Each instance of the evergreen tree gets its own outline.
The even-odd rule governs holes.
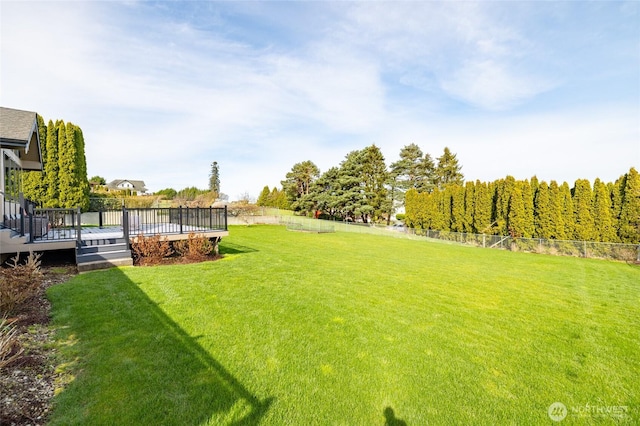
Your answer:
[[[604,183],[597,178],[594,183],[593,191],[594,195],[593,204],[593,211],[595,230],[595,238],[597,241],[608,242],[615,242],[617,237],[613,224],[612,215],[611,200],[608,189]]]
[[[38,204],[43,204],[46,198],[47,190],[44,171],[32,171],[24,172],[23,177],[23,191],[25,198],[37,203]],[[39,141],[39,146],[44,164],[46,160],[46,146],[47,128],[42,117],[37,114],[37,121]]]
[[[450,184],[455,184],[462,185],[465,176],[461,172],[461,167],[458,162],[456,154],[454,154],[445,146],[443,155],[437,159],[438,163],[435,172],[435,176],[437,184],[441,189]]]
[[[294,210],[302,210],[299,202],[302,197],[309,194],[311,186],[315,179],[317,179],[320,174],[318,167],[311,161],[308,160],[300,163],[297,163],[293,166],[291,171],[287,173],[286,180],[282,181],[281,183],[286,194]]]
[[[523,191],[523,181],[516,181],[509,200],[509,208],[507,216],[507,225],[510,237],[517,238],[525,237],[526,227],[526,218]]]
[[[44,166],[44,175],[45,185],[47,189],[46,196],[43,202],[44,207],[55,208],[60,207],[59,198],[59,191],[58,172],[59,168],[58,159],[58,137],[59,121],[55,124],[50,120],[47,126],[46,149],[47,156]]]
[[[65,124],[61,121],[58,127],[58,171],[59,193],[59,205],[63,208],[71,208],[80,207],[84,209],[88,206],[88,184],[86,176],[86,169],[83,168],[83,161],[79,158],[84,157],[83,152],[78,152],[78,147],[83,144],[83,138],[77,127],[71,123]]]
[[[341,186],[340,181],[340,170],[336,167],[332,167],[324,173],[316,180],[312,186],[310,195],[311,195],[315,208],[332,218],[338,218],[343,219],[340,201]]]
[[[220,194],[220,188],[219,165],[215,160],[211,165],[211,170],[209,176],[209,190],[217,195]]]
[[[575,222],[574,207],[571,192],[571,190],[566,182],[563,182],[559,189],[560,191],[560,197],[562,208],[562,219],[564,226],[564,234],[566,238],[570,239],[574,238],[575,228]]]
[[[433,188],[433,180],[434,164],[429,154],[424,154],[418,145],[412,143],[402,148],[400,152],[400,159],[391,165],[391,173],[398,178],[398,187],[403,193],[412,188],[420,192],[429,191]]]
[[[470,233],[474,233],[473,221],[473,217],[475,210],[474,206],[475,200],[475,185],[473,181],[465,182],[464,192],[464,220],[463,224],[464,232]]]
[[[76,150],[76,186],[74,190],[77,203],[74,207],[80,207],[85,212],[89,207],[89,202],[90,186],[87,177],[87,170],[85,150],[85,143],[82,131],[80,127],[73,125],[74,133],[74,139]]]
[[[389,205],[388,192],[386,186],[388,179],[388,173],[383,154],[375,144],[365,148],[362,152],[362,178],[364,190],[367,197],[367,203],[372,209],[371,215],[374,220],[378,220],[384,214],[389,211]]]
[[[616,232],[617,234],[619,230],[619,221],[621,213],[623,190],[624,186],[626,182],[626,178],[627,174],[624,174],[613,183],[608,184],[612,208],[612,218]]]
[[[574,218],[575,222],[573,238],[580,241],[591,241],[595,239],[595,235],[594,222],[592,213],[593,199],[592,191],[589,181],[585,179],[578,179],[575,183],[573,190],[573,194]]]
[[[491,224],[492,199],[487,183],[481,183],[479,180],[475,182],[473,225],[474,233],[484,233],[489,232]]]
[[[265,207],[270,205],[269,200],[270,202],[271,191],[268,186],[265,186],[261,192],[256,202],[256,205]]]
[[[552,215],[551,190],[545,181],[539,183],[534,202],[534,209],[535,213],[534,217],[535,235],[538,238],[549,239],[553,237],[554,233],[554,219]]]
[[[418,203],[418,191],[414,188],[410,188],[405,194],[405,202],[404,200],[405,208],[405,214],[404,223],[409,227],[414,228],[418,227],[417,215]]]
[[[532,190],[531,186],[528,180],[521,183],[523,199],[524,211],[524,225],[523,238],[532,238],[535,231],[534,218],[534,202]]]
[[[445,231],[451,231],[452,219],[453,193],[453,185],[448,185],[440,192],[440,196],[438,200],[438,211],[440,224],[437,229]]]
[[[636,244],[640,242],[640,176],[636,169],[632,167],[629,172],[625,175],[624,184],[621,188],[622,190],[619,225],[618,226],[618,236],[622,242]]]
[[[288,210],[290,208],[288,200],[285,192],[281,191],[276,188],[274,188],[275,192],[274,203],[274,207],[284,210]]]
[[[565,232],[565,226],[563,213],[564,209],[564,201],[559,187],[556,181],[552,180],[549,185],[550,195],[550,205],[551,229],[550,238],[561,240],[568,238]]]
[[[448,189],[450,191],[451,203],[451,221],[450,230],[454,232],[464,232],[465,216],[465,191],[463,187],[459,185],[449,185],[445,191]]]
[[[495,184],[495,193],[494,197],[495,199],[493,213],[493,222],[495,222],[496,235],[509,235],[508,223],[509,203],[516,184],[515,178],[512,176],[508,176],[504,179],[498,180]]]

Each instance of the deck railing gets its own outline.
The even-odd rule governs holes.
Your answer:
[[[21,236],[27,236],[29,244],[35,241],[77,240],[79,244],[82,240],[82,228],[94,227],[103,228],[118,228],[122,230],[124,238],[139,235],[203,233],[213,231],[227,231],[227,208],[189,208],[185,207],[169,208],[150,208],[110,210],[90,213],[81,213],[79,209],[36,208],[31,204],[26,204],[26,208],[15,202],[16,208],[10,219],[3,222],[3,227],[10,228]],[[84,221],[90,217],[89,222]]]

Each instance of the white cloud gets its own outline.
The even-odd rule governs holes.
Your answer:
[[[2,3],[0,92],[3,106],[35,110],[48,119],[73,121],[84,129],[89,173],[111,178],[142,178],[153,191],[166,187],[206,186],[211,161],[220,162],[223,191],[234,197],[246,191],[256,195],[264,185],[277,186],[294,163],[311,159],[323,170],[339,164],[349,151],[377,143],[390,163],[395,160],[401,147],[414,141],[437,158],[446,145],[458,154],[468,178],[490,180],[510,174],[526,177],[534,173],[545,179],[571,180],[591,173],[611,180],[639,161],[637,142],[640,138],[638,115],[640,102],[599,102],[594,106],[578,101],[545,105],[545,93],[557,93],[567,76],[557,79],[544,59],[560,55],[526,24],[530,7],[524,4],[419,2],[323,3],[313,5],[315,16],[308,12],[294,24],[286,25],[280,16],[259,4],[183,3],[180,8],[198,7],[197,15],[165,13],[173,4],[91,2],[83,3]],[[569,67],[580,52],[570,50],[572,37],[566,37],[561,52],[573,55],[561,66]],[[303,6],[282,4],[294,21]],[[240,21],[235,13],[219,13],[227,7],[244,10]],[[558,20],[553,30],[562,34],[564,21]],[[637,72],[638,62],[631,60],[625,66]],[[625,44],[619,44],[618,58],[624,58]],[[526,107],[532,101],[538,102],[535,113]],[[257,21],[263,26],[260,33],[252,33]],[[269,34],[269,41],[255,42],[263,34]],[[304,30],[315,23],[321,27]]]

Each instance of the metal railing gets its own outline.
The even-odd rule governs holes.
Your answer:
[[[77,240],[81,244],[83,228],[85,233],[90,232],[90,228],[117,228],[123,232],[123,237],[127,239],[138,234],[148,235],[163,234],[178,234],[199,233],[224,230],[228,229],[227,208],[171,208],[123,209],[86,213],[81,213],[79,209],[35,208],[32,204],[28,204],[26,209],[17,204],[13,218],[3,222],[3,227],[10,228],[21,236],[27,236],[29,243],[44,241]]]

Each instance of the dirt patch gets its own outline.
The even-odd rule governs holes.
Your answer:
[[[54,394],[56,374],[54,361],[53,332],[48,326],[51,306],[45,295],[46,289],[53,285],[64,282],[78,273],[75,266],[66,265],[62,266],[41,266],[44,276],[44,280],[38,295],[30,300],[11,320],[19,332],[19,341],[24,352],[22,356],[0,370],[0,425],[45,425],[51,406],[51,401]]]

